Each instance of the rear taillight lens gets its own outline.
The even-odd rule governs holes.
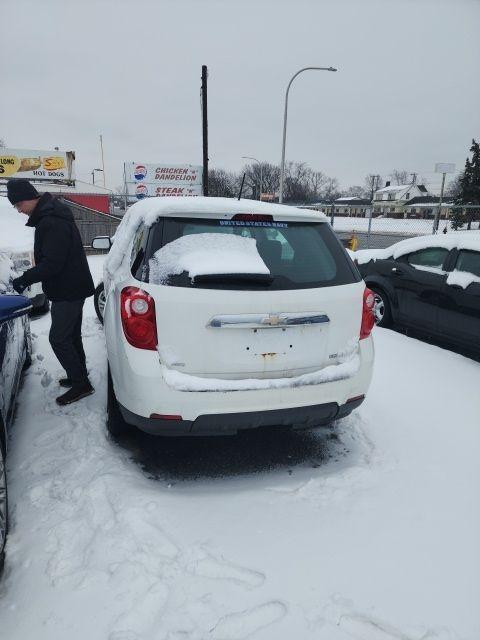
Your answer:
[[[366,288],[363,294],[363,302],[362,319],[360,331],[360,340],[366,338],[370,335],[373,328],[375,324],[374,309],[374,294],[370,289]]]
[[[157,334],[156,325],[155,306],[153,298],[146,292],[136,287],[125,287],[121,293],[121,318],[123,330],[127,341],[133,346],[137,348],[149,350],[156,350],[157,344]]]

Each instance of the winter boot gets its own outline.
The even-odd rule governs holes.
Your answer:
[[[94,389],[88,379],[80,383],[74,384],[68,391],[56,398],[56,402],[61,406],[63,406],[77,401],[85,397],[94,393]]]
[[[71,379],[67,377],[68,378],[62,378],[58,381],[60,386],[63,387],[68,388],[72,387],[72,383],[73,384]]]

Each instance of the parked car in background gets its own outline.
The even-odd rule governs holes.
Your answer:
[[[373,325],[373,295],[366,288],[358,271],[336,237],[323,215],[280,205],[219,198],[164,198],[147,199],[132,206],[118,227],[113,245],[104,265],[105,304],[103,316],[108,358],[108,430],[116,436],[132,426],[156,435],[198,435],[233,434],[242,429],[280,425],[298,428],[323,426],[345,416],[362,403],[371,381],[374,353],[371,332]],[[94,249],[109,249],[108,237],[94,240]]]
[[[17,395],[20,383],[22,370],[26,368],[31,362],[31,344],[28,313],[31,308],[31,301],[25,296],[0,294],[0,569],[3,563],[5,543],[8,530],[8,501],[6,467],[5,461],[6,457],[8,440],[7,433],[12,423]]]
[[[386,249],[357,251],[354,258],[367,285],[375,294],[375,316],[377,324],[381,326],[397,325],[414,329],[480,355],[480,231],[468,231],[419,237],[402,241]]]
[[[26,216],[19,213],[12,206],[6,197],[0,197],[0,251],[9,255],[19,276],[34,265],[33,244],[34,246],[34,229],[24,226],[27,220]],[[28,297],[31,302],[32,310],[38,312],[47,312],[49,309],[49,302],[42,289],[41,283],[34,283],[24,291],[24,295]]]

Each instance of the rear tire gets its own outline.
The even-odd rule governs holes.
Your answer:
[[[388,327],[392,325],[392,315],[390,302],[386,293],[381,288],[369,287],[374,294],[375,301],[374,306],[375,325],[382,327]]]
[[[114,392],[113,383],[110,372],[108,367],[107,398],[107,420],[106,424],[108,433],[114,438],[124,435],[130,431],[132,427],[124,419],[122,415]]]
[[[99,320],[103,325],[103,316],[105,304],[105,299],[104,284],[102,281],[96,288],[94,294],[94,305],[97,316]]]

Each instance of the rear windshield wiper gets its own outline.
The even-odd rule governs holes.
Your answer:
[[[232,273],[227,273],[225,274],[206,274],[198,275],[193,278],[193,285],[205,283],[215,282],[228,284],[229,283],[240,284],[243,282],[267,286],[273,283],[274,279],[272,275],[268,274],[244,273],[246,274]]]

